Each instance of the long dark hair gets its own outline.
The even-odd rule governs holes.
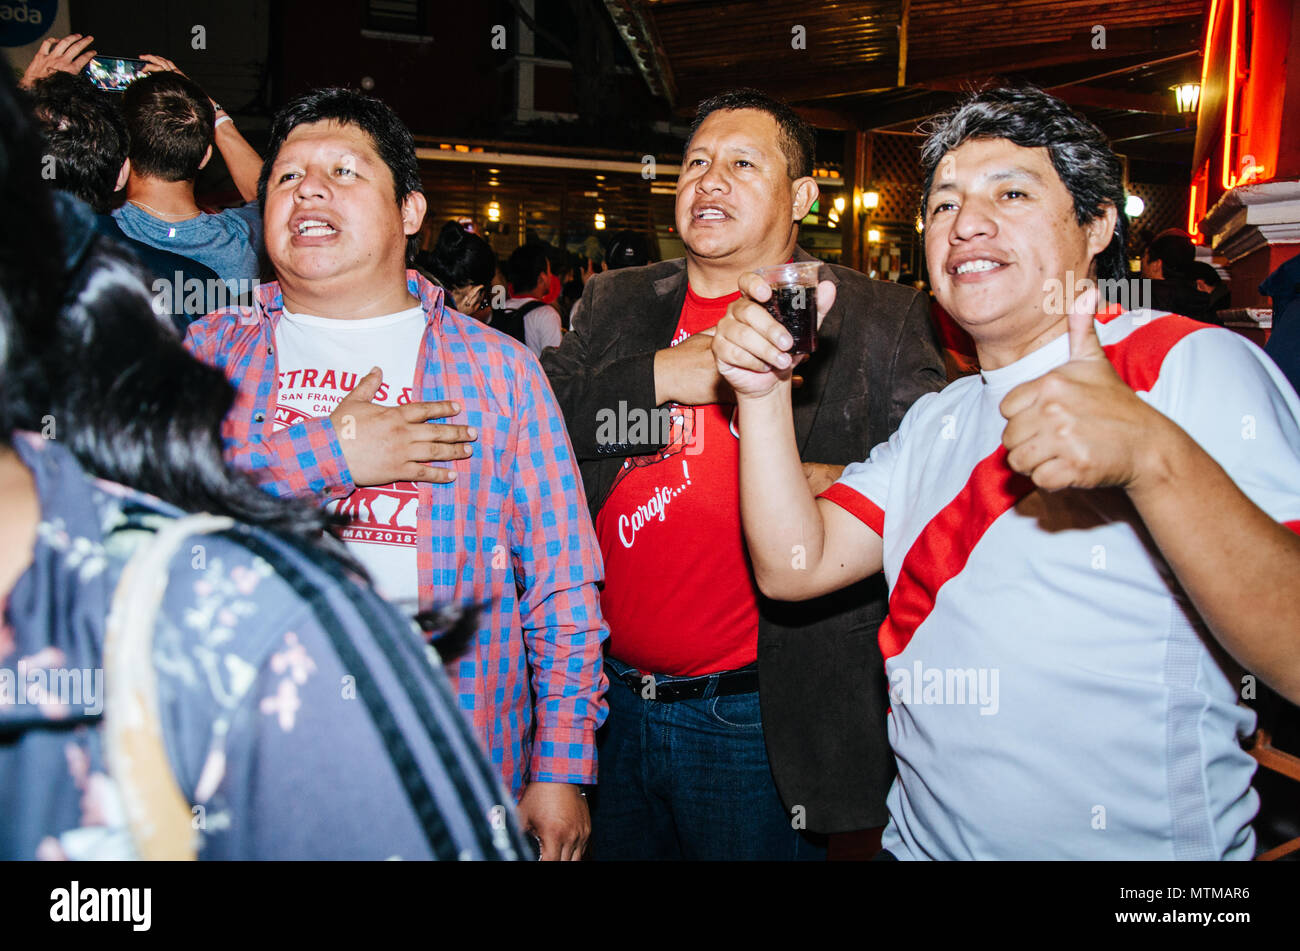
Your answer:
[[[457,221],[447,221],[441,230],[435,248],[416,262],[423,263],[446,289],[453,290],[470,285],[490,286],[496,271],[496,257],[487,241],[477,235],[467,232]]]

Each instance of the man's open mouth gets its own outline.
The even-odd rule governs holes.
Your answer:
[[[300,236],[314,237],[319,236],[324,236],[337,233],[337,230],[327,222],[315,219],[308,219],[298,223],[296,233]]]
[[[971,261],[959,265],[956,270],[956,274],[963,274],[974,273],[992,270],[1002,265],[998,262],[986,259]]]
[[[730,216],[720,208],[715,206],[703,206],[693,209],[692,215],[696,220],[703,221],[719,221],[728,219]]]

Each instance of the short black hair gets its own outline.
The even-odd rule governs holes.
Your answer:
[[[778,125],[778,141],[786,161],[788,175],[792,179],[811,176],[814,167],[816,139],[814,130],[790,106],[756,89],[742,87],[723,92],[700,103],[690,129],[687,146],[707,117],[717,111],[756,110],[771,115]]]
[[[624,230],[614,235],[606,250],[606,261],[610,270],[628,267],[644,266],[650,262],[652,256],[649,242],[645,236],[637,232]]]
[[[128,86],[122,97],[122,109],[130,139],[130,156],[134,172],[169,182],[190,181],[196,178],[205,157],[214,141],[215,111],[209,98],[195,82],[175,72],[159,72],[143,76]]]
[[[992,88],[977,92],[926,124],[920,164],[924,179],[920,213],[923,221],[927,218],[928,201],[936,172],[944,156],[970,140],[1004,139],[1024,148],[1046,148],[1057,175],[1071,195],[1076,219],[1081,226],[1096,220],[1108,203],[1116,208],[1116,227],[1110,243],[1095,258],[1098,280],[1119,281],[1128,274],[1125,253],[1127,222],[1123,210],[1125,202],[1122,164],[1104,135],[1093,124],[1070,109],[1064,102],[1031,85],[1012,88]]]
[[[81,199],[102,215],[110,209],[118,177],[128,154],[129,140],[125,122],[108,94],[98,89],[84,75],[56,72],[34,84],[31,90],[35,117],[44,137],[48,155],[54,158],[52,185]]]
[[[1171,234],[1165,233],[1153,240],[1146,249],[1146,256],[1149,260],[1162,262],[1164,279],[1189,278],[1195,259],[1195,248],[1189,237],[1179,234]]]
[[[1189,271],[1189,276],[1193,281],[1198,280],[1202,281],[1211,287],[1217,287],[1222,283],[1222,279],[1214,267],[1210,264],[1202,261],[1198,261],[1193,264]]]
[[[540,243],[529,243],[516,248],[507,261],[504,272],[514,294],[529,293],[534,289],[540,277],[546,270],[549,258],[546,246]]]
[[[393,178],[396,202],[400,207],[410,193],[423,192],[414,140],[408,128],[388,105],[380,100],[355,90],[338,87],[314,89],[291,101],[276,114],[271,125],[268,144],[258,183],[258,200],[264,209],[270,171],[287,137],[299,125],[330,121],[358,127],[370,138],[378,155],[388,168]],[[419,234],[408,235],[407,262],[413,261],[420,244]]]
[[[449,221],[444,224],[435,246],[432,250],[421,255],[421,259],[426,268],[445,288],[452,290],[473,285],[490,285],[496,272],[496,256],[486,240],[467,231],[457,221]]]

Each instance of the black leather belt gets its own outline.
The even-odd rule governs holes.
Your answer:
[[[629,670],[621,674],[607,666],[611,678],[620,680],[644,699],[668,703],[684,700],[718,696],[728,696],[756,692],[759,688],[757,665],[752,665],[745,668],[681,680],[657,681],[649,674],[644,675],[635,670]]]

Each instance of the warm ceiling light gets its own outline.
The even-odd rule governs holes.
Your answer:
[[[606,176],[597,174],[594,177],[596,181],[604,181]]]
[[[846,206],[846,199],[842,196],[834,198],[834,207],[837,213],[842,213]]]
[[[1187,82],[1170,87],[1175,95],[1178,111],[1183,114],[1190,114],[1197,112],[1201,87],[1199,83]]]
[[[868,242],[874,244],[880,242],[880,232],[875,229],[871,229],[868,231],[867,238]]]
[[[489,186],[493,186],[494,187],[500,184],[499,179],[493,178],[488,181]]]
[[[1130,194],[1126,197],[1124,209],[1126,215],[1131,218],[1139,217],[1143,212],[1146,205],[1140,196],[1134,194]]]
[[[492,200],[488,207],[488,219],[492,222],[497,222],[500,218],[500,207],[498,202]]]
[[[494,175],[499,174],[499,169],[495,168],[488,168],[488,173]]]
[[[863,194],[863,206],[867,209],[873,209],[878,207],[880,197],[878,192],[873,191],[869,191]]]
[[[605,230],[606,226],[606,219],[604,214],[600,212],[597,212],[594,217],[594,224],[595,230]]]

